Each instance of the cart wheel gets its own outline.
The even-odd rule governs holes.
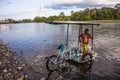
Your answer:
[[[53,72],[49,72],[47,77],[46,80],[65,80],[63,75],[61,73],[63,72],[55,71],[51,71]]]
[[[83,54],[81,58],[81,61],[88,60],[86,59],[91,59],[91,61],[93,57],[91,53],[85,53],[87,54]]]
[[[46,69],[49,71],[53,71],[57,70],[58,66],[58,64],[54,64],[51,60],[56,61],[54,60],[58,57],[55,55],[53,55],[49,57],[46,62]]]
[[[92,57],[93,57],[92,54],[89,53],[85,54],[84,54],[81,59],[83,61],[88,59],[92,59],[87,61],[84,63],[84,70],[85,72],[90,70],[91,68],[92,70],[92,62],[93,64]]]

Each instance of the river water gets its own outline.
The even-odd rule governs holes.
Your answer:
[[[26,54],[49,54],[49,52],[45,53],[46,52],[41,52],[44,51],[48,50],[51,51],[48,49],[53,49],[53,48],[56,44],[63,43],[65,42],[66,34],[66,26],[62,25],[61,26],[51,25],[43,23],[28,23],[24,24],[25,23],[21,24],[6,24],[0,25],[0,37],[8,46],[10,48],[14,51],[18,52],[22,52]],[[70,34],[75,34],[75,36],[76,36],[75,32],[76,33],[77,29],[73,27],[71,27],[70,32]]]
[[[43,70],[45,70],[45,68],[43,63],[44,61],[44,57],[42,56],[46,56],[56,52],[57,50],[57,46],[61,43],[65,43],[67,30],[66,31],[66,26],[68,25],[54,25],[43,23],[21,23],[17,24],[0,24],[0,40],[2,40],[11,50],[16,52],[18,57],[20,60],[25,62],[32,67],[35,71],[34,75],[36,79],[36,80],[40,80],[41,77],[42,79],[46,76],[48,72]],[[94,49],[97,55],[93,65],[92,78],[91,80],[119,80],[120,78],[120,23],[100,23],[100,26],[95,26],[94,31]],[[69,34],[69,44],[71,44],[73,42],[77,42],[78,32],[78,26],[74,25],[70,25]],[[88,28],[91,30],[90,26],[85,26],[83,27]],[[33,79],[34,80],[32,77],[31,80]],[[78,80],[80,79],[75,79]],[[22,53],[22,57],[21,55]]]

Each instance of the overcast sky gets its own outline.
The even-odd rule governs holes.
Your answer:
[[[0,0],[0,20],[3,19],[9,18],[18,19],[16,20],[21,19],[29,18],[33,19],[36,16],[38,16],[38,14],[47,17],[51,15],[57,15],[62,11],[66,12],[65,13],[65,15],[70,15],[70,13],[73,9],[73,11],[77,11],[82,10],[86,8],[92,8],[97,7],[99,8],[104,6],[107,7],[113,7],[118,3],[120,3],[120,0]],[[41,7],[41,11],[40,9]]]

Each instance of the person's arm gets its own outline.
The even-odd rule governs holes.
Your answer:
[[[89,37],[92,39],[93,39],[93,35],[92,37],[89,33]]]

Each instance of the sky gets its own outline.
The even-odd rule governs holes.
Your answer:
[[[84,10],[86,8],[93,8],[98,7],[96,8],[107,7],[113,7],[117,4],[120,3],[120,0],[0,0],[0,20],[5,20],[3,19],[11,18],[16,20],[23,19],[30,19],[28,18],[32,19],[37,16],[44,16],[46,17],[54,15],[59,15],[59,13],[63,11],[65,14],[66,15],[70,15],[71,11],[77,11]]]

